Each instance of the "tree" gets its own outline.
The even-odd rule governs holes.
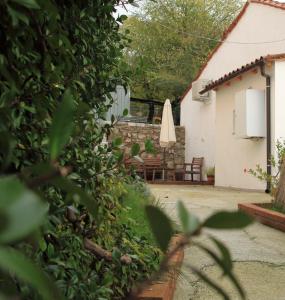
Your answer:
[[[241,7],[241,2],[234,0],[227,1],[201,0],[166,0],[152,1],[148,0],[143,6],[139,12],[128,19],[123,26],[132,41],[125,53],[125,58],[130,67],[132,72],[131,83],[132,94],[137,97],[155,98],[159,99],[172,98],[177,98],[181,95],[189,83],[195,76],[199,68],[205,61],[209,53],[217,43],[220,38],[222,33],[236,15]]]

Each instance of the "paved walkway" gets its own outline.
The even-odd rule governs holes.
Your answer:
[[[252,300],[285,300],[285,233],[281,232],[258,223],[255,223],[244,230],[224,231],[209,230],[209,232],[227,244],[231,252],[234,263],[234,271],[247,292],[247,299]],[[262,202],[270,202],[270,197],[263,193],[235,191],[204,186],[192,186],[150,185],[150,189],[157,198],[159,198],[169,215],[176,219],[176,206],[177,200],[182,200],[190,211],[197,215],[202,220],[214,211],[219,210],[233,210],[237,208],[237,203]],[[199,251],[194,247],[189,247],[185,252],[185,257],[175,296],[175,300],[209,300],[222,299],[218,295],[191,273],[186,266],[187,262],[192,264],[203,270],[212,278],[223,284],[224,288],[230,293],[232,299],[239,299],[238,295],[227,280],[221,278],[220,270],[214,265],[211,259]],[[207,245],[211,244],[205,235],[198,239]]]

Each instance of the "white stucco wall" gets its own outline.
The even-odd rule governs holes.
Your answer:
[[[244,189],[265,190],[267,184],[257,179],[247,172],[251,168],[255,170],[257,163],[266,171],[266,138],[256,139],[248,139],[238,138],[233,132],[233,111],[235,108],[235,94],[240,91],[249,88],[261,90],[265,90],[265,78],[260,76],[260,71],[256,74],[249,72],[242,76],[242,81],[232,80],[230,86],[224,86],[220,87],[216,94],[216,135],[215,162],[216,166],[215,171],[215,186],[239,188]]]
[[[285,139],[285,61],[276,61],[274,67],[274,75],[272,79],[272,92],[273,96],[272,103],[273,101],[272,114],[273,120],[276,120],[273,123],[273,138],[275,141]]]
[[[215,96],[210,104],[205,104],[193,101],[190,90],[181,104],[181,125],[185,126],[186,134],[186,150],[185,157],[187,162],[190,162],[194,156],[205,156],[205,168],[215,165],[215,152],[214,148],[215,142]],[[226,41],[245,42],[252,42],[256,43],[260,42],[277,40],[285,38],[285,10],[283,10],[260,4],[251,3],[239,22],[233,30],[227,37]],[[275,43],[253,44],[242,44],[224,43],[214,55],[200,76],[202,78],[214,80],[235,69],[264,55],[271,54],[285,53],[285,41]],[[276,104],[276,110],[280,113],[279,108],[280,104]],[[274,89],[282,89],[279,83]],[[278,72],[281,72],[282,67],[277,67]]]
[[[271,114],[272,120],[271,124],[272,128],[272,154],[277,158],[276,143],[279,139],[279,141],[285,140],[285,61],[276,61],[272,67],[271,78]],[[272,173],[275,174],[278,172],[277,168],[272,168]]]

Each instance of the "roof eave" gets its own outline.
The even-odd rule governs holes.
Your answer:
[[[230,74],[224,77],[219,79],[213,83],[212,83],[208,85],[201,91],[200,92],[201,95],[220,86],[225,83],[238,76],[242,74],[263,64],[264,64],[265,60],[263,57],[255,62],[236,71],[231,72]]]

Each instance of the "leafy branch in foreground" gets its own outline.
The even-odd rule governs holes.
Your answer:
[[[224,244],[213,236],[208,236],[216,248],[216,252],[210,248],[195,240],[196,237],[201,235],[204,228],[209,228],[219,230],[224,230],[241,229],[251,224],[253,220],[247,215],[240,211],[223,211],[215,212],[202,222],[194,215],[188,211],[181,201],[178,204],[178,215],[181,227],[181,231],[182,237],[176,245],[175,248],[168,252],[167,251],[169,244],[174,232],[173,223],[165,213],[157,207],[149,206],[146,207],[146,211],[149,222],[158,245],[165,254],[165,257],[161,264],[159,272],[155,274],[152,278],[143,285],[137,288],[139,292],[142,289],[153,280],[157,279],[161,273],[167,271],[168,266],[168,262],[173,255],[180,249],[190,245],[197,247],[208,255],[222,271],[224,276],[228,278],[232,283],[237,291],[241,299],[246,299],[246,295],[242,287],[233,272],[233,266],[230,252]],[[186,266],[190,268],[198,277],[212,288],[226,300],[230,299],[229,295],[219,283],[214,281],[203,272],[192,265],[187,263]]]
[[[111,125],[103,122],[113,101],[112,94],[118,85],[128,86],[128,74],[119,68],[128,39],[119,29],[126,16],[114,14],[121,0],[67,1],[41,0],[0,0],[0,250],[0,298],[17,299],[82,299],[86,300],[101,299],[123,299],[136,281],[144,279],[156,268],[159,260],[159,251],[151,241],[146,241],[143,236],[136,233],[129,220],[122,222],[118,217],[123,210],[122,200],[127,192],[124,186],[133,182],[123,167],[124,154],[119,145],[123,142],[118,140],[113,144],[103,143],[104,137],[109,135],[117,121],[112,117]]]

